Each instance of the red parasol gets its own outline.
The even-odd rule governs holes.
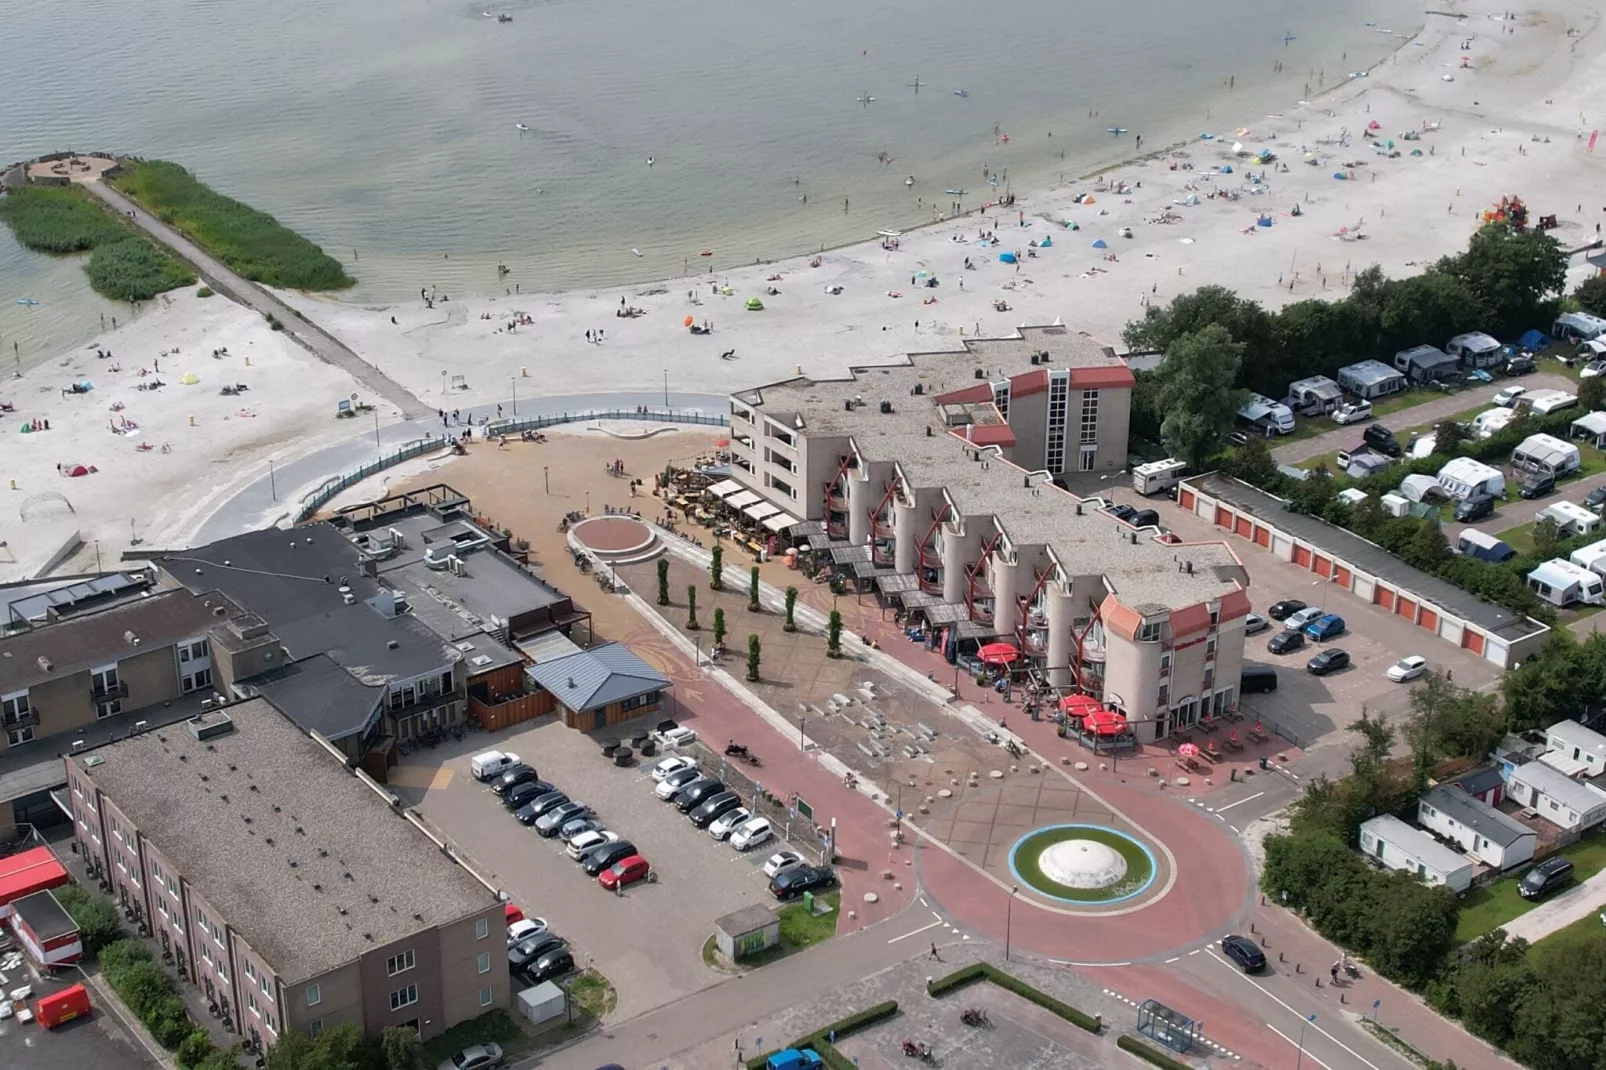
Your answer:
[[[991,643],[981,647],[978,652],[979,659],[987,664],[1006,665],[1018,659],[1021,654],[1017,648],[1007,643]]]
[[[730,438],[720,438],[715,440],[714,447],[720,449],[728,448],[731,444]]]
[[[1127,729],[1126,717],[1117,711],[1102,709],[1087,715],[1083,726],[1101,736],[1118,736]]]
[[[1077,694],[1065,697],[1060,702],[1060,709],[1068,718],[1081,719],[1086,717],[1103,709],[1102,705],[1095,699],[1089,696]]]
[[[1191,743],[1183,743],[1178,748],[1178,754],[1185,757],[1197,757],[1200,753],[1198,747]]]

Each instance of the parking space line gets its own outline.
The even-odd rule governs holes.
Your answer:
[[[939,927],[943,924],[940,920],[928,924],[920,928],[890,939],[886,943],[892,944],[927,931],[933,928]]]
[[[1331,1070],[1330,1066],[1308,1051],[1304,1051],[1302,1057],[1311,1061],[1326,1070]],[[1266,1022],[1268,1028],[1269,1028],[1280,1037],[1286,1041],[1292,1046],[1300,1047],[1296,1042],[1274,1026]]]

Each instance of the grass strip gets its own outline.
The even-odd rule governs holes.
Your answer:
[[[1193,1070],[1193,1068],[1153,1047],[1126,1035],[1117,1038],[1118,1047],[1164,1070]]]

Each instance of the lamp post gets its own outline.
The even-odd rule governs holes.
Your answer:
[[[1010,960],[1012,927],[1012,904],[1019,890],[1018,886],[1012,886],[1006,904],[1006,944],[1005,951],[1006,962]]]
[[[274,468],[274,461],[270,457],[269,461],[270,475],[270,487],[273,501],[277,502],[276,485],[276,480]]]
[[[1296,1059],[1296,1070],[1301,1070],[1303,1054],[1303,1044],[1306,1027],[1316,1019],[1316,1014],[1313,1012],[1305,1017],[1302,1022],[1298,1044],[1298,1055]]]
[[[806,717],[799,716],[800,737],[800,751],[806,751],[806,737],[805,733]]]
[[[518,414],[517,405],[517,377],[511,377],[512,391],[512,404],[513,414],[516,418]]]

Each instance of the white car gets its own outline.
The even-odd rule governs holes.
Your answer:
[[[1527,393],[1527,388],[1520,386],[1512,386],[1499,391],[1492,399],[1492,403],[1496,406],[1507,408],[1513,407],[1519,399]]]
[[[768,819],[757,817],[745,822],[736,828],[729,837],[729,842],[732,848],[740,852],[744,852],[768,841],[773,835],[773,828]]]
[[[1584,366],[1579,373],[1580,378],[1591,378],[1598,377],[1606,373],[1606,360],[1593,360]]]
[[[586,851],[603,844],[618,841],[618,834],[604,830],[598,830],[584,833],[570,842],[566,852],[571,859],[579,860]]]
[[[546,920],[541,918],[526,918],[509,925],[507,932],[507,946],[512,947],[526,939],[544,934],[548,931],[548,925]]]
[[[763,867],[763,872],[766,877],[773,878],[781,872],[794,866],[803,864],[804,860],[801,855],[789,850],[783,850],[773,855],[768,859]]]
[[[717,840],[725,840],[739,826],[754,816],[751,811],[743,807],[738,806],[715,819],[708,827],[709,834]]]
[[[1283,622],[1285,629],[1300,630],[1307,624],[1319,618],[1324,615],[1324,609],[1320,607],[1306,607],[1288,616]]]
[[[670,775],[683,769],[695,768],[697,764],[694,759],[683,756],[672,756],[662,760],[653,767],[650,774],[653,781],[661,782]]]
[[[1333,421],[1340,425],[1347,425],[1371,418],[1373,414],[1371,404],[1365,401],[1342,404],[1332,414]]]
[[[683,787],[700,776],[700,772],[694,763],[693,767],[684,768],[668,775],[655,787],[655,793],[659,799],[669,801]]]
[[[1425,658],[1413,655],[1402,659],[1386,671],[1387,678],[1394,682],[1406,682],[1421,676],[1426,670],[1428,664]]]

